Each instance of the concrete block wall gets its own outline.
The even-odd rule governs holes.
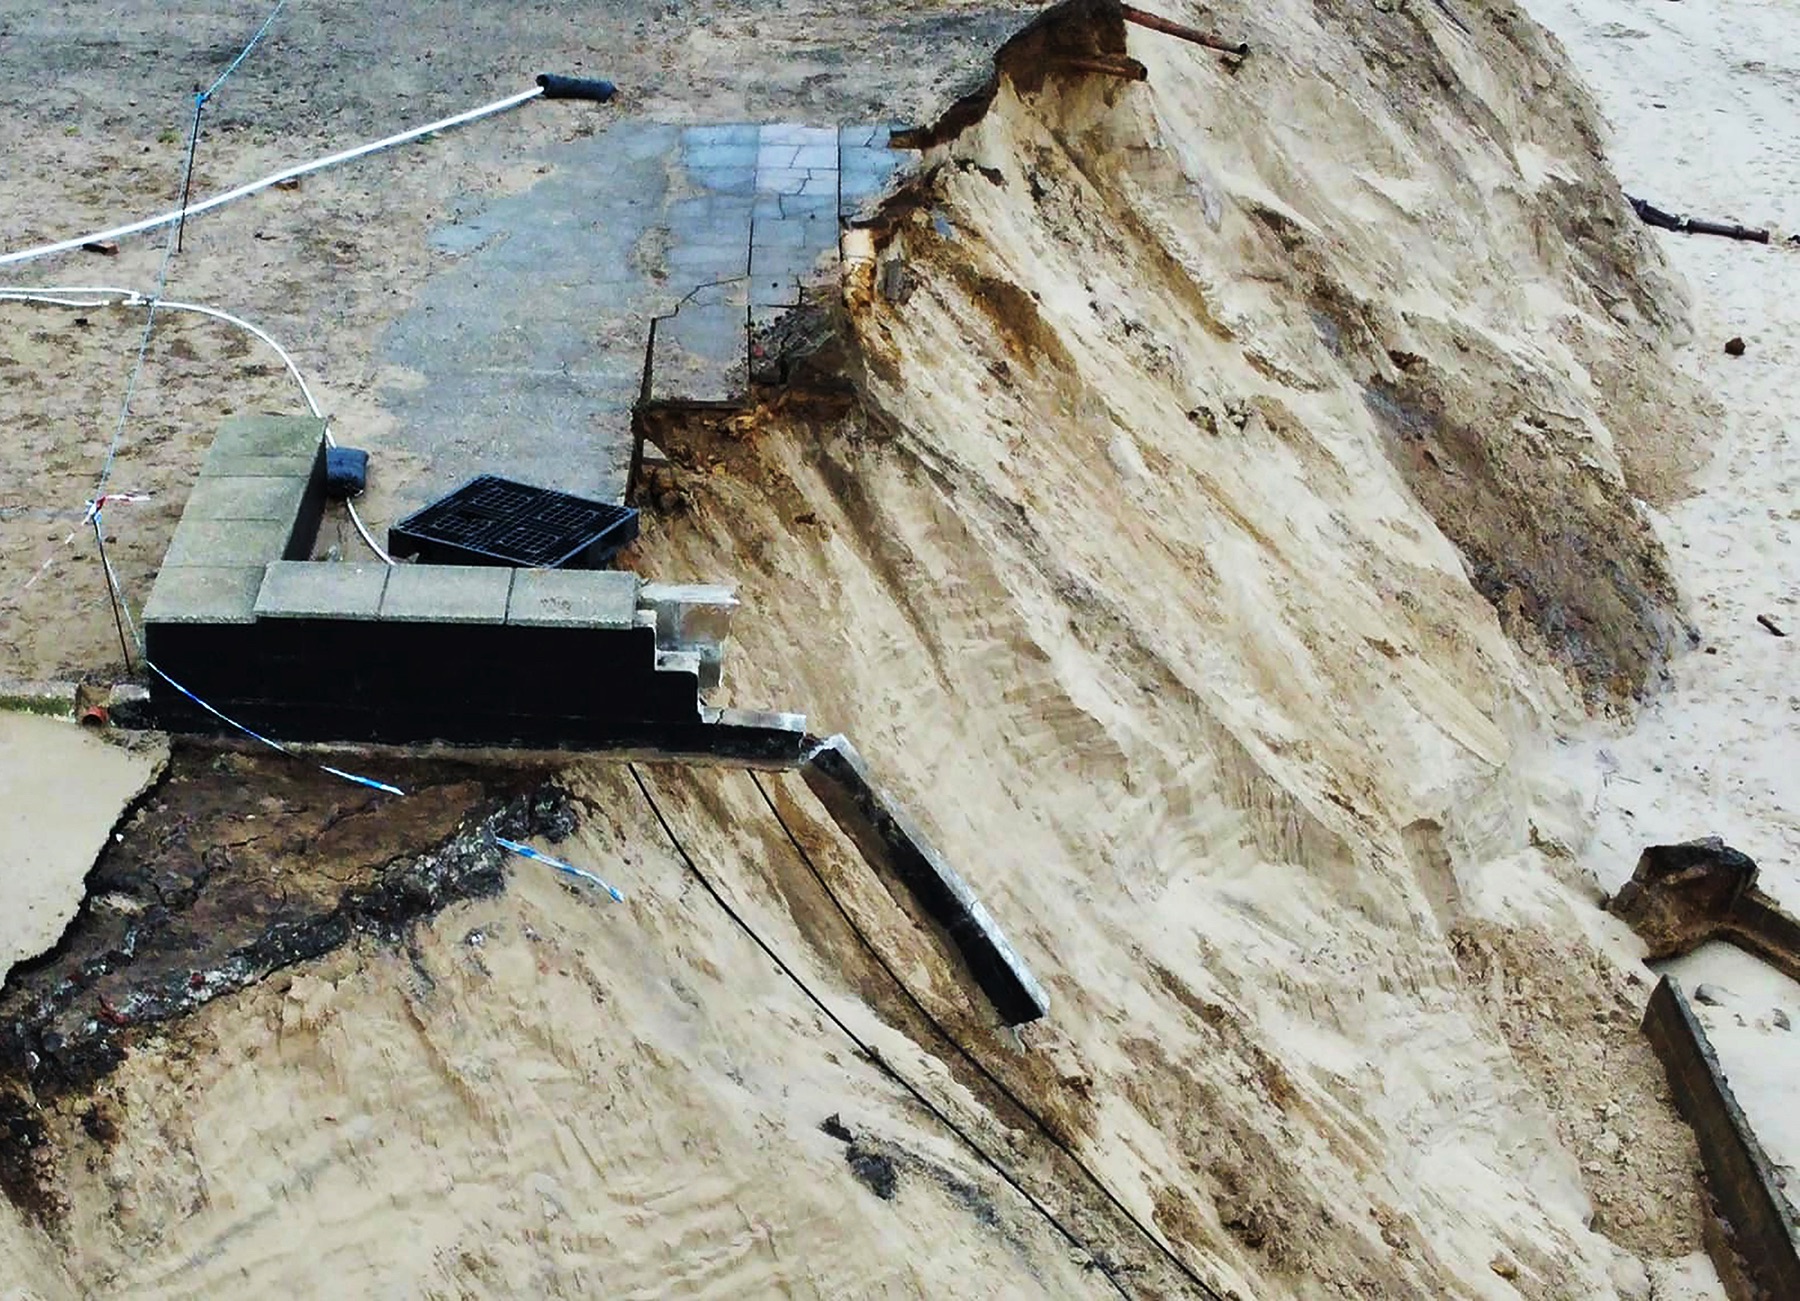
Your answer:
[[[321,422],[261,417],[227,422],[207,459],[144,612],[146,654],[180,689],[159,677],[152,682],[152,710],[160,725],[175,731],[221,730],[226,726],[180,687],[246,726],[283,740],[426,742],[592,748],[634,747],[792,763],[801,757],[803,717],[705,709],[699,696],[704,682],[718,682],[721,647],[736,601],[725,588],[654,586],[645,601],[637,575],[623,572],[307,561],[324,507]]]
[[[1796,1242],[1796,1230],[1770,1164],[1733,1095],[1705,1033],[1676,981],[1665,975],[1651,996],[1642,1026],[1666,1071],[1678,1108],[1694,1129],[1713,1198],[1732,1230],[1728,1243],[1720,1244],[1739,1259],[1718,1262],[1722,1277],[1744,1276],[1768,1298],[1800,1298],[1800,1248]]]
[[[979,987],[1007,1025],[1019,1025],[1048,1015],[1047,995],[980,900],[886,792],[872,781],[861,755],[841,734],[812,746],[801,774],[817,799],[870,864],[896,878],[955,947]]]

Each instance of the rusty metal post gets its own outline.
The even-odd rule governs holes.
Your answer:
[[[1250,52],[1248,42],[1231,43],[1220,38],[1129,5],[1121,5],[1121,12],[1125,21],[1212,49],[1242,58]]]
[[[1133,81],[1147,81],[1147,70],[1141,62],[1128,58],[1116,60],[1093,57],[1077,57],[1071,56],[1057,60],[1053,66],[1115,77]]]

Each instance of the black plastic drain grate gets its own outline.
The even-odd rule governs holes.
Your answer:
[[[638,537],[638,512],[634,509],[594,501],[485,474],[394,525],[389,529],[389,551],[397,556],[414,556],[424,563],[505,565],[546,568],[599,568]]]

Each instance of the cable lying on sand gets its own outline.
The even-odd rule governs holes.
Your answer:
[[[479,107],[378,140],[282,170],[214,196],[133,223],[0,255],[0,266],[19,263],[168,226],[222,206],[275,185],[511,109],[537,98],[580,99],[608,102],[617,94],[611,82],[542,75],[537,86]]]

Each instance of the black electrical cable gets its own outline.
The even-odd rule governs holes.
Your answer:
[[[1217,1291],[1210,1286],[1134,1213],[1056,1132],[1004,1082],[955,1037],[921,1002],[863,930],[832,889],[783,816],[754,770],[750,772],[751,779],[796,853],[856,937],[901,992],[904,998],[944,1041],[989,1084],[1035,1124],[1039,1131],[1080,1169],[1086,1178],[1208,1301],[1222,1301]]]
[[[688,869],[730,918],[831,1023],[847,1037],[865,1057],[897,1083],[972,1152],[1004,1180],[1070,1244],[1095,1263],[1114,1290],[1129,1301],[1131,1294],[1094,1252],[975,1139],[946,1114],[838,1016],[726,900],[688,852],[653,797],[635,763],[626,766],[665,834]]]

